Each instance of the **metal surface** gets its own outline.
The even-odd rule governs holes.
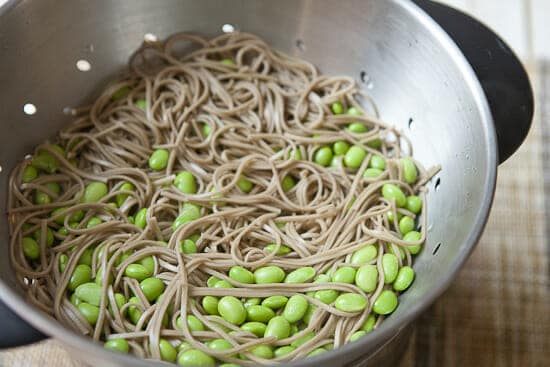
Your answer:
[[[2,14],[0,21],[0,123],[2,127],[0,138],[0,210],[5,211],[8,173],[16,163],[35,146],[70,121],[62,112],[64,107],[80,105],[90,100],[124,64],[131,51],[139,45],[145,33],[153,33],[162,38],[174,32],[186,30],[209,35],[219,34],[224,24],[232,24],[238,29],[260,35],[275,47],[312,61],[325,73],[355,75],[375,100],[384,120],[396,125],[412,140],[415,157],[428,166],[440,164],[443,171],[429,184],[428,205],[428,240],[415,265],[417,277],[413,285],[400,299],[400,306],[377,330],[354,343],[314,358],[295,362],[295,366],[344,365],[372,357],[377,349],[404,329],[446,289],[480,237],[489,212],[494,190],[497,163],[496,140],[488,104],[473,71],[458,48],[434,21],[411,2],[404,0],[296,1],[194,0],[119,0],[115,1],[55,0],[27,1],[16,4]],[[110,366],[148,366],[161,364],[112,353],[69,330],[25,303],[14,281],[14,275],[6,255],[0,258],[0,298],[32,325],[65,343],[73,354],[93,365]],[[6,217],[0,218],[0,234],[2,250],[7,254],[8,236]],[[91,71],[79,72],[75,64],[80,58],[91,62]],[[36,104],[37,113],[29,117],[22,112],[25,103]]]

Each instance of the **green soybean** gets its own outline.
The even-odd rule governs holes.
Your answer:
[[[125,275],[136,280],[141,281],[151,276],[153,274],[146,267],[140,264],[130,264],[126,267],[125,271]]]
[[[356,107],[351,107],[347,110],[347,114],[349,115],[358,116],[362,115],[362,112]]]
[[[137,324],[142,315],[142,313],[139,307],[137,306],[128,306],[127,311],[128,315],[131,321],[134,325]],[[133,304],[139,305],[140,303],[138,298],[134,296],[135,297],[131,297],[128,301],[128,303]]]
[[[320,290],[315,292],[313,297],[318,300],[326,304],[330,304],[335,301],[339,294],[339,292],[335,290],[331,289],[326,289],[328,290]]]
[[[129,195],[127,194],[117,194],[116,198],[116,202],[118,207],[121,207],[124,202],[125,202]],[[120,186],[119,190],[122,191],[134,191],[135,189],[134,185],[132,183],[126,182]]]
[[[373,330],[376,323],[376,317],[372,314],[370,315],[369,315],[361,327],[361,330],[366,331],[364,332],[368,333]]]
[[[96,202],[100,201],[103,197],[107,195],[108,191],[108,187],[105,183],[96,181],[91,183],[86,186],[83,197],[83,202],[87,203]]]
[[[382,266],[384,273],[384,280],[385,284],[391,284],[396,279],[399,267],[398,258],[394,254],[389,253],[382,255]]]
[[[202,126],[202,132],[204,136],[204,137],[208,137],[211,134],[212,128],[211,126],[205,123]]]
[[[286,338],[290,335],[290,323],[285,317],[281,316],[274,316],[268,323],[263,337],[268,337],[275,336],[278,340]]]
[[[31,165],[27,166],[26,166],[22,174],[22,182],[24,183],[28,183],[32,181],[38,177],[38,172],[35,167],[34,167]]]
[[[407,158],[401,158],[401,163],[403,171],[403,178],[407,183],[412,184],[416,182],[418,174],[416,166],[412,160]]]
[[[254,305],[259,305],[261,303],[261,299],[256,297],[254,298],[248,298],[244,303],[245,308],[247,308]]]
[[[306,312],[305,316],[304,314],[303,321],[306,323],[304,324],[309,324],[317,308],[317,306],[313,304],[309,304],[308,309]]]
[[[366,298],[361,295],[354,293],[344,293],[339,296],[335,301],[334,307],[340,311],[349,312],[358,312],[363,310],[367,307],[367,302]]]
[[[173,184],[183,193],[190,194],[194,194],[197,192],[197,188],[195,179],[192,173],[188,171],[180,171],[175,178]]]
[[[91,325],[95,325],[99,316],[99,308],[85,302],[80,302],[77,307],[80,313]]]
[[[288,155],[288,158],[291,159],[300,160],[302,159],[302,155],[300,149],[298,148],[291,150]]]
[[[253,305],[247,308],[246,307],[247,320],[259,322],[266,323],[275,316],[274,312],[271,308],[261,305]]]
[[[241,329],[245,331],[247,331],[257,336],[258,337],[263,337],[266,329],[266,324],[261,322],[254,321],[250,321],[245,323],[241,325]]]
[[[284,245],[280,245],[279,249],[276,254],[276,255],[280,256],[288,254],[293,251],[292,250],[290,247]],[[273,252],[277,246],[277,244],[270,244],[266,246],[265,245],[264,250],[266,250],[268,252]]]
[[[97,284],[92,282],[88,282],[80,285],[76,288],[75,293],[78,298],[90,304],[95,306],[99,306],[101,302],[102,296],[102,291],[101,287]]]
[[[296,348],[292,346],[286,345],[288,346],[283,346],[276,349],[275,349],[274,353],[274,357],[277,358],[279,358],[287,355],[295,350]]]
[[[51,203],[51,199],[49,195],[41,191],[35,190],[34,193],[34,203],[38,205],[45,205]]]
[[[362,265],[357,271],[355,279],[355,284],[362,290],[367,293],[373,292],[376,288],[378,281],[378,271],[376,265]]]
[[[40,255],[40,247],[36,241],[33,238],[29,237],[23,237],[22,242],[22,244],[23,252],[26,258],[30,260],[35,260],[39,259]]]
[[[174,221],[172,227],[174,231],[180,226],[184,224],[200,218],[200,209],[197,205],[190,203],[185,203],[182,208],[178,217]]]
[[[151,155],[148,162],[150,168],[154,170],[159,171],[165,169],[168,163],[169,155],[169,154],[168,150],[164,149],[156,149]]]
[[[240,266],[234,266],[230,269],[229,273],[229,277],[234,280],[241,283],[249,284],[253,284],[255,280],[254,275],[253,273],[246,269]]]
[[[314,162],[318,164],[325,167],[330,165],[333,155],[332,149],[329,147],[322,147],[315,152],[314,157]]]
[[[204,331],[205,327],[203,323],[196,316],[192,315],[187,315],[186,321],[189,329],[191,331]]]
[[[342,161],[340,157],[341,156],[333,156],[330,166],[334,168],[338,168],[342,167]]]
[[[404,207],[406,204],[406,198],[401,188],[396,185],[392,184],[384,184],[382,188],[382,193],[383,197],[389,200],[390,200],[394,199],[397,206],[400,207]]]
[[[340,283],[353,284],[355,279],[356,273],[356,269],[352,267],[346,266],[344,266],[337,269],[332,276],[333,282],[338,283]]]
[[[307,355],[307,358],[314,357],[324,353],[328,351],[327,350],[323,348],[317,348],[311,352]]]
[[[165,288],[164,284],[161,279],[154,277],[144,279],[140,283],[140,287],[147,300],[151,302],[157,299],[161,295]]]
[[[41,151],[40,153],[32,158],[31,165],[36,169],[44,171],[50,173],[54,173],[58,168],[58,162],[56,158],[49,152],[45,151]]]
[[[417,242],[421,240],[422,236],[420,232],[416,231],[411,231],[409,232],[403,236],[403,240],[407,242]],[[421,249],[421,245],[414,245],[412,246],[407,246],[407,248],[412,255],[416,255]]]
[[[224,280],[217,281],[213,288],[233,288],[233,286],[228,281]]]
[[[390,223],[394,223],[394,221],[393,210],[392,212],[391,210],[387,212],[387,216],[388,220]],[[404,215],[398,212],[397,211],[397,215],[398,223]]]
[[[245,193],[249,193],[253,189],[254,185],[252,182],[245,177],[240,177],[237,182],[237,185],[241,191]]]
[[[144,111],[146,111],[147,107],[147,103],[145,99],[140,99],[136,101],[135,105],[139,108]]]
[[[282,314],[285,319],[290,323],[294,323],[302,319],[306,312],[309,304],[307,300],[304,296],[300,295],[292,295],[288,300],[287,304],[286,304]]]
[[[59,269],[61,273],[64,272],[64,271],[69,259],[67,255],[65,254],[61,254],[59,258]]]
[[[195,349],[188,349],[179,354],[177,361],[178,365],[185,367],[189,366],[194,367],[214,367],[216,364],[214,358],[203,352],[199,350]]]
[[[393,285],[394,290],[402,292],[403,291],[409,288],[413,281],[415,276],[415,272],[414,271],[411,267],[407,266],[403,266],[399,271]]]
[[[230,296],[225,296],[219,300],[218,305],[218,312],[226,321],[231,323],[235,325],[240,325],[246,320],[247,316],[247,311],[244,307],[242,303],[236,297]]]
[[[285,277],[285,273],[284,270],[277,266],[267,266],[259,268],[254,271],[254,276],[256,284],[263,284],[278,283],[282,282]]]
[[[215,276],[210,276],[207,281],[207,286],[211,288],[215,286],[215,284],[221,280],[221,279]]]
[[[113,93],[111,97],[113,101],[114,100],[118,100],[122,98],[127,95],[130,91],[130,88],[126,86],[124,87],[122,87]]]
[[[293,341],[291,344],[292,347],[297,348],[301,346],[310,340],[314,338],[315,334],[314,332],[308,332],[299,338]]]
[[[308,282],[313,279],[316,273],[315,269],[312,267],[301,267],[289,273],[284,280],[285,283],[295,284],[298,283],[304,283]]]
[[[159,342],[159,347],[160,355],[162,360],[170,362],[174,362],[176,360],[177,356],[177,351],[176,349],[171,343],[164,339],[160,339]]]
[[[421,198],[415,195],[412,195],[407,197],[407,201],[406,208],[410,211],[416,214],[418,214],[422,209],[423,203]]]
[[[346,167],[355,168],[357,168],[356,169],[360,167],[367,154],[365,150],[362,148],[358,146],[352,146],[346,153],[344,156],[344,163]]]
[[[74,291],[79,285],[90,282],[92,278],[92,271],[89,265],[80,264],[76,266],[70,278],[68,285],[68,290]]]
[[[235,62],[231,59],[225,58],[227,59],[222,59],[220,62],[225,65],[235,65]]]
[[[120,311],[123,305],[126,304],[126,299],[124,295],[120,293],[116,293],[114,294],[115,302],[116,304],[119,311]],[[114,316],[114,312],[112,307],[110,303],[109,305],[109,310],[112,316],[113,314]],[[126,309],[123,313],[124,316],[125,314],[127,310]]]
[[[268,307],[273,310],[276,310],[285,306],[288,301],[288,298],[284,296],[278,295],[274,295],[276,296],[271,296],[266,298],[261,302],[262,306]]]
[[[154,272],[155,266],[155,262],[153,257],[152,256],[148,256],[143,258],[142,257],[139,261],[139,264],[143,265],[148,271],[151,274],[155,273]]]
[[[391,313],[396,309],[398,304],[398,300],[396,295],[393,291],[389,290],[383,290],[374,303],[373,307],[373,311],[380,315],[387,315]]]
[[[192,254],[197,253],[198,250],[197,247],[196,243],[190,239],[186,239],[180,243],[180,249],[182,253],[187,254]]]
[[[96,217],[93,217],[89,219],[87,225],[86,223],[86,228],[92,228],[102,223],[102,220],[100,218]]]
[[[413,230],[414,228],[414,219],[408,216],[403,216],[399,222],[399,229],[402,234],[405,234]]]
[[[147,223],[147,218],[146,220],[147,214],[147,208],[143,208],[139,210],[135,217],[135,225],[140,228],[143,229],[146,227]]]
[[[356,341],[367,334],[365,331],[359,330],[352,334],[349,339],[351,343]]]
[[[386,163],[385,158],[379,155],[373,155],[370,160],[369,163],[369,167],[378,169],[382,171],[386,168]]]
[[[213,296],[204,296],[202,300],[202,306],[203,308],[208,314],[213,315],[219,315],[218,308],[218,302],[219,304],[218,298],[217,298]]]
[[[283,179],[281,183],[282,188],[284,192],[287,192],[291,190],[296,184],[295,180],[292,176],[288,175],[286,175]]]
[[[362,265],[376,258],[378,253],[377,247],[374,245],[367,245],[354,252],[350,260],[351,264],[358,265]]]
[[[336,141],[335,143],[334,141],[332,148],[335,156],[343,155],[346,154],[349,149],[350,146],[349,145],[346,141]]]
[[[258,357],[266,359],[270,359],[273,358],[273,352],[272,347],[268,345],[263,345],[261,344],[259,345],[251,348],[250,351],[252,354]]]
[[[358,122],[354,122],[349,125],[348,126],[347,128],[350,132],[358,134],[367,132],[368,130],[368,128],[362,123]]]
[[[60,215],[61,214],[65,212],[68,208],[64,207],[54,209],[51,213],[51,217],[59,215],[59,216],[54,220],[57,224],[62,225],[64,224],[65,218],[66,215]],[[69,223],[71,223],[80,222],[84,216],[84,212],[81,210],[77,210],[79,211],[73,211],[69,218]]]
[[[382,175],[383,171],[379,169],[375,168],[367,168],[364,173],[363,176],[364,179],[374,179]]]
[[[120,338],[115,338],[117,339],[111,339],[105,342],[104,344],[104,348],[115,352],[127,354],[129,351],[129,346],[128,342],[124,339]]]
[[[75,306],[77,307],[82,301],[83,300],[79,299],[75,293],[73,293],[70,298],[70,302]]]
[[[224,339],[213,339],[208,342],[207,345],[208,348],[213,350],[218,351],[228,350],[233,348],[233,345],[228,341]]]
[[[338,101],[339,102],[336,102],[332,103],[331,108],[332,112],[336,115],[339,115],[344,113],[344,107],[342,103]]]

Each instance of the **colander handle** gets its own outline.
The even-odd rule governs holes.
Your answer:
[[[481,84],[489,104],[492,114],[498,142],[499,162],[502,163],[514,153],[524,141],[529,131],[532,121],[534,110],[534,102],[533,93],[527,73],[515,54],[501,38],[485,25],[473,18],[451,7],[428,0],[413,0],[416,4],[432,17],[447,33],[455,42],[471,65]]]
[[[10,348],[33,343],[44,339],[47,337],[22,319],[0,300],[0,323],[1,327],[0,332],[0,348]]]

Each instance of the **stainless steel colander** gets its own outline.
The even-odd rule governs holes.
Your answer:
[[[400,306],[376,331],[353,343],[315,358],[294,362],[296,366],[355,365],[379,362],[390,363],[399,357],[399,348],[406,344],[409,326],[449,285],[479,239],[488,216],[495,186],[499,150],[504,159],[520,145],[529,128],[533,110],[531,89],[523,69],[506,45],[485,27],[457,12],[425,0],[413,2],[405,0],[155,0],[28,0],[20,1],[10,0],[0,10],[0,207],[5,211],[8,173],[39,142],[55,136],[55,132],[70,121],[63,109],[87,103],[123,67],[132,51],[147,37],[162,38],[179,31],[191,31],[205,35],[241,30],[259,35],[274,47],[310,60],[325,73],[354,75],[376,102],[383,119],[396,125],[411,139],[416,158],[426,166],[441,165],[442,169],[429,185],[428,204],[428,240],[415,265],[417,277],[412,287],[400,297]],[[0,344],[7,346],[36,340],[42,336],[27,324],[59,340],[79,359],[94,366],[152,366],[161,364],[112,353],[67,329],[25,302],[16,284],[9,260],[6,254],[0,257],[0,299],[8,306],[0,315]],[[7,221],[4,215],[0,221],[0,246],[4,254],[8,253]]]

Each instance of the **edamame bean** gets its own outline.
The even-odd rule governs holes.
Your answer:
[[[314,268],[312,267],[301,267],[289,273],[286,277],[284,281],[286,283],[294,284],[299,283],[304,283],[308,282],[314,278],[315,274],[316,273]]]
[[[363,178],[368,179],[374,179],[380,176],[383,172],[382,170],[375,168],[367,168],[364,173],[363,176]]]
[[[276,255],[280,256],[288,254],[293,251],[292,250],[290,247],[284,245],[280,245],[279,249],[276,254]],[[268,252],[273,252],[277,246],[277,244],[270,244],[266,246],[265,245],[264,250],[266,250]]]
[[[34,193],[34,203],[38,205],[45,205],[51,203],[51,199],[50,196],[45,193],[41,191],[35,190]]]
[[[252,305],[246,309],[247,316],[247,320],[259,322],[266,323],[275,316],[274,312],[271,308],[261,305]]]
[[[135,264],[130,264],[126,267],[125,271],[125,275],[131,278],[133,278],[139,281],[141,281],[151,276],[152,274],[146,267],[140,264],[137,264],[133,263]]]
[[[367,293],[371,293],[376,289],[378,281],[378,271],[376,265],[362,265],[357,271],[355,279],[355,284],[362,290]]]
[[[95,306],[99,306],[101,302],[102,296],[102,291],[101,287],[97,284],[92,282],[88,282],[78,286],[75,291],[75,295],[80,299],[90,304]]]
[[[338,283],[340,283],[353,284],[355,279],[356,271],[357,270],[352,267],[346,266],[344,266],[337,269],[332,276],[333,282]]]
[[[23,237],[22,242],[22,244],[23,252],[26,258],[30,260],[35,260],[39,259],[40,255],[40,247],[36,241],[33,238],[29,237]]]
[[[311,352],[307,355],[307,358],[314,357],[324,353],[328,351],[327,350],[323,348],[317,348]]]
[[[187,254],[192,254],[197,253],[198,250],[195,242],[190,239],[186,239],[180,243],[180,249],[182,253]]]
[[[233,363],[224,363],[222,364],[221,364],[217,367],[241,367],[240,365]]]
[[[366,335],[366,332],[361,330],[357,331],[353,334],[351,336],[349,340],[350,342],[354,342],[361,338],[362,337]]]
[[[388,221],[393,224],[394,222],[394,218],[393,213],[392,211],[388,211],[387,214]],[[397,215],[398,223],[404,215],[398,212],[397,211]]]
[[[119,311],[120,311],[123,305],[126,304],[126,299],[124,295],[120,293],[116,293],[114,294],[115,302],[116,304]],[[109,305],[109,312],[110,312],[113,317],[114,315],[113,309],[111,304],[111,302]],[[127,310],[126,310],[121,314],[124,316]]]
[[[335,301],[339,294],[339,292],[335,290],[329,289],[325,290],[321,290],[314,292],[314,298],[326,304],[330,304]]]
[[[50,173],[54,173],[58,168],[58,162],[56,158],[49,152],[45,151],[41,151],[40,153],[32,158],[31,164],[34,168]]]
[[[68,262],[68,256],[65,254],[61,254],[59,258],[59,269],[61,273],[64,272],[66,265]]]
[[[272,347],[268,345],[264,345],[260,344],[260,345],[253,347],[249,350],[252,354],[258,357],[266,359],[270,359],[273,358],[273,352]]]
[[[281,316],[274,316],[268,323],[263,337],[268,337],[273,336],[279,339],[277,340],[287,338],[290,334],[290,323],[285,317]]]
[[[211,288],[215,286],[215,284],[221,280],[221,279],[215,276],[210,276],[207,281],[207,286]]]
[[[89,219],[87,224],[86,227],[87,229],[92,228],[102,223],[102,220],[100,218],[96,217],[93,217]]]
[[[147,208],[143,208],[139,210],[135,217],[135,225],[140,228],[143,229],[146,227],[147,223],[146,216],[147,218]]]
[[[160,339],[159,342],[159,347],[160,355],[162,360],[170,362],[174,362],[176,360],[177,356],[177,351],[176,349],[171,343],[164,339]]]
[[[82,301],[76,296],[77,295],[73,293],[70,298],[70,302],[75,306],[77,307]]]
[[[79,285],[90,282],[92,278],[92,271],[89,265],[80,264],[76,266],[70,278],[68,285],[68,290],[74,291]]]
[[[302,319],[306,312],[309,304],[307,300],[304,296],[300,295],[295,295],[290,297],[287,303],[284,308],[282,316],[290,323],[294,323]]]
[[[275,349],[274,353],[274,357],[277,358],[279,358],[287,355],[295,350],[296,348],[292,346],[286,345],[288,346],[283,346],[276,349]]]
[[[143,265],[148,271],[151,274],[153,274],[155,269],[155,262],[152,256],[148,256],[139,260],[139,264]]]
[[[224,339],[213,339],[207,343],[207,347],[210,349],[218,351],[228,350],[233,348],[233,345],[228,341]]]
[[[208,314],[213,315],[219,315],[218,310],[218,298],[217,298],[213,296],[204,296],[202,300],[202,306],[203,308]]]
[[[342,167],[342,160],[340,156],[333,156],[330,166],[334,168],[338,168]]]
[[[174,231],[180,226],[184,224],[200,218],[200,209],[197,205],[190,203],[185,203],[182,208],[179,215],[175,220],[172,227]]]
[[[126,86],[124,87],[122,87],[113,93],[112,97],[111,95],[112,100],[118,100],[122,98],[127,95],[130,91],[130,88]]]
[[[104,344],[104,348],[108,349],[115,352],[127,354],[129,351],[129,346],[128,342],[124,339],[120,338],[115,338],[117,339],[111,339],[105,342]]]
[[[367,333],[371,332],[373,330],[376,323],[376,317],[372,314],[370,315],[369,315],[361,327],[361,330],[365,331]]]
[[[108,191],[108,187],[105,183],[96,181],[91,183],[86,186],[83,197],[83,202],[86,203],[96,202],[100,201],[103,197],[107,195]]]
[[[34,167],[31,165],[27,166],[26,166],[22,174],[22,182],[24,183],[28,183],[32,181],[38,177],[38,172],[35,167]]]
[[[367,132],[368,130],[368,128],[362,123],[358,122],[354,122],[349,125],[348,126],[347,128],[350,132],[358,134]]]
[[[187,315],[186,321],[189,329],[191,331],[204,331],[205,327],[203,323],[196,316],[192,315]]]
[[[50,227],[46,228],[46,236],[45,241],[47,246],[50,247],[52,246],[55,240],[54,235]],[[33,237],[36,242],[39,243],[41,239],[41,230],[38,230],[33,233]]]
[[[333,143],[333,147],[332,148],[335,156],[343,155],[346,154],[349,149],[350,146],[349,145],[346,141],[337,141]]]
[[[348,150],[344,156],[344,163],[346,167],[354,168],[356,169],[360,167],[367,154],[365,150],[359,146],[354,145]]]
[[[258,337],[263,337],[264,334],[266,329],[266,325],[261,322],[251,321],[245,323],[241,325],[241,329],[245,331],[247,331],[257,336]]]
[[[382,188],[382,194],[385,199],[390,200],[394,199],[397,206],[400,207],[404,207],[406,204],[406,198],[401,188],[396,185],[392,184],[384,184]]]
[[[350,107],[347,112],[348,115],[358,116],[362,115],[362,113],[358,108],[354,107]]]
[[[306,312],[305,316],[304,314],[303,321],[306,323],[304,324],[309,324],[317,308],[317,306],[313,304],[309,304],[308,309]]]
[[[226,59],[228,58],[221,60],[221,63],[225,65],[235,65],[235,62],[231,59]]]
[[[417,170],[416,166],[412,160],[407,158],[401,158],[401,163],[403,171],[403,178],[407,183],[412,184],[416,182],[418,173]]]
[[[405,234],[413,230],[414,228],[414,219],[408,216],[403,216],[401,220],[399,222],[399,229],[402,234]]]
[[[117,194],[116,198],[116,202],[118,207],[121,207],[124,202],[125,202],[129,195],[127,194]],[[119,190],[122,191],[134,191],[135,189],[134,185],[132,183],[126,182],[120,186]]]
[[[281,183],[282,188],[284,192],[287,192],[291,190],[296,184],[295,180],[292,176],[288,175],[286,175],[283,179]]]
[[[165,169],[168,163],[169,155],[169,154],[168,150],[164,149],[156,149],[151,155],[149,159],[149,167],[154,170],[159,171]]]
[[[278,283],[282,282],[285,277],[285,273],[280,267],[276,266],[267,266],[259,268],[254,271],[254,275],[256,284],[263,284]]]
[[[376,259],[376,256],[378,256],[378,250],[375,245],[368,245],[363,247],[356,251],[351,256],[350,262],[354,265],[362,265],[367,263],[372,260]]]
[[[95,306],[89,304],[85,302],[80,302],[77,307],[80,313],[91,325],[95,325],[99,316],[99,308]]]
[[[224,280],[217,281],[213,288],[233,288],[233,286],[228,281]]]
[[[407,197],[407,201],[406,208],[410,211],[416,214],[418,214],[422,209],[423,203],[421,198],[415,195],[412,195]]]
[[[314,338],[315,334],[314,332],[308,332],[299,338],[293,341],[291,344],[292,347],[297,348],[301,346],[310,340]]]
[[[129,315],[130,320],[134,325],[137,324],[142,315],[142,313],[139,307],[137,306],[129,306],[127,309],[128,317]],[[138,298],[134,296],[135,297],[131,297],[128,301],[128,303],[133,304],[139,305],[140,303]]]
[[[231,323],[235,325],[240,325],[246,320],[247,316],[247,311],[244,307],[242,303],[235,297],[231,296],[225,296],[219,300],[218,307],[218,312],[226,321]]]
[[[150,277],[145,279],[140,282],[140,287],[147,300],[151,302],[157,299],[161,295],[165,288],[164,282],[158,278],[154,277]]]
[[[248,193],[253,189],[254,185],[252,182],[245,177],[238,178],[237,185],[242,192],[244,193]]]
[[[77,210],[79,211],[73,211],[69,218],[69,223],[71,223],[80,222],[84,216],[84,212],[81,210]],[[64,207],[60,207],[53,210],[50,215],[53,217],[54,216],[61,214],[67,210],[68,208]],[[61,215],[55,219],[54,220],[57,224],[62,225],[64,224],[65,219],[65,215]]]
[[[136,103],[135,103],[137,107],[144,111],[146,111],[147,107],[147,103],[145,99],[141,99],[137,100]]]
[[[262,302],[262,306],[268,307],[273,310],[276,310],[286,305],[287,301],[288,303],[288,298],[284,296],[278,295],[274,295],[276,296],[271,296],[267,298],[265,298]]]
[[[245,308],[247,308],[254,305],[259,305],[261,301],[260,298],[248,298],[244,303]]]
[[[174,180],[174,185],[183,193],[190,194],[194,194],[197,192],[197,188],[195,179],[192,173],[188,171],[182,171],[178,173]]]
[[[334,307],[340,311],[349,312],[358,312],[363,310],[367,307],[367,302],[366,298],[361,295],[354,293],[344,293],[337,297],[335,301]]]
[[[391,284],[396,279],[399,267],[398,259],[394,254],[389,253],[382,255],[382,265],[384,273],[384,280],[385,284]]]
[[[288,158],[291,159],[297,160],[301,160],[302,158],[301,150],[298,148],[291,150],[288,155]]]
[[[229,273],[229,277],[234,280],[241,283],[249,284],[253,284],[255,280],[254,275],[253,273],[246,269],[240,266],[234,266],[230,269]]]
[[[215,362],[214,358],[199,350],[195,349],[189,349],[182,352],[179,356],[177,360],[178,365],[185,367],[189,366],[194,367],[214,367],[216,363]]]
[[[411,231],[409,232],[403,236],[403,240],[407,242],[417,242],[421,240],[422,236],[420,232],[416,231]],[[413,246],[407,246],[407,248],[412,255],[416,255],[421,249],[421,245],[415,245]]]
[[[386,163],[385,158],[379,155],[373,155],[370,160],[369,165],[370,168],[374,168],[378,169],[382,171],[385,170],[386,166]]]
[[[209,124],[204,123],[202,126],[202,130],[204,137],[207,137],[211,134],[212,128]]]
[[[402,292],[403,291],[409,288],[413,281],[415,276],[415,272],[414,271],[411,267],[407,266],[403,266],[399,271],[395,281],[394,282],[393,286],[394,290]]]
[[[330,147],[322,147],[315,152],[314,157],[314,162],[318,164],[325,167],[330,165],[331,161],[333,157],[333,153]]]
[[[332,103],[331,108],[332,112],[336,115],[339,115],[344,113],[344,107],[342,103],[338,101],[339,102],[336,102]]]
[[[389,290],[383,290],[374,303],[373,307],[373,311],[380,315],[387,315],[391,313],[396,309],[398,304],[398,300],[396,295],[393,291]]]

